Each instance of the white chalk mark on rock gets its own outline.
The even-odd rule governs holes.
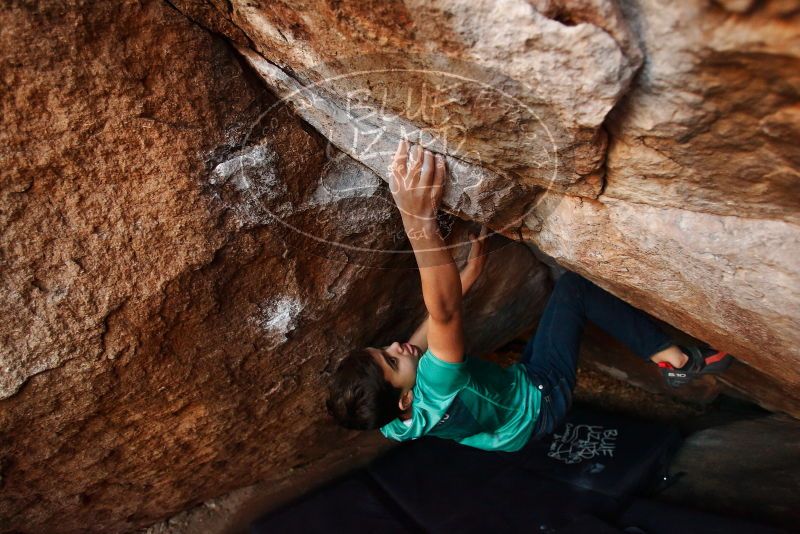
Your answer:
[[[303,309],[304,305],[300,300],[295,297],[287,295],[282,295],[278,297],[268,300],[260,304],[258,314],[252,319],[260,329],[264,331],[269,338],[273,347],[278,345],[288,340],[287,334],[296,328],[296,318]]]

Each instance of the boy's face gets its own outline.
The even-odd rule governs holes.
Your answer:
[[[383,370],[385,379],[404,392],[412,390],[415,383],[418,363],[423,351],[417,346],[406,343],[395,342],[387,346],[378,348],[370,347],[366,348]]]

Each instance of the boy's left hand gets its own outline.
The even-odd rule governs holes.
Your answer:
[[[460,272],[463,292],[466,293],[483,270],[487,259],[486,248],[486,243],[487,227],[484,225],[478,235],[470,234],[471,248],[465,266]]]
[[[482,271],[486,261],[485,248],[486,250],[486,242],[487,228],[484,224],[481,229],[479,234],[470,233],[469,236],[471,243],[471,247],[467,262],[467,267],[472,268],[478,275]]]

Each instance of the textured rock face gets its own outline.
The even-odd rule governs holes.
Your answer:
[[[402,134],[418,136],[447,156],[458,187],[449,191],[451,207],[470,217],[482,219],[517,209],[544,187],[596,196],[600,190],[606,143],[602,122],[628,87],[642,56],[615,2],[582,2],[574,18],[603,22],[572,25],[547,17],[563,13],[561,6],[545,2],[541,14],[533,5],[521,1],[435,2],[384,2],[377,4],[310,0],[266,7],[247,2],[233,2],[228,10],[199,9],[196,2],[176,2],[177,6],[210,27],[236,25],[250,40],[246,43],[233,32],[227,32],[274,90],[302,107],[301,115],[343,150],[386,178],[387,161]],[[491,194],[494,200],[490,211],[480,199]],[[295,91],[314,83],[310,91]]]
[[[797,253],[800,248],[800,235],[794,225],[779,221],[720,216],[686,210],[634,204],[603,196],[597,201],[569,197],[551,196],[544,200],[526,222],[532,230],[523,234],[568,268],[585,274],[628,301],[692,335],[736,355],[740,361],[772,377],[777,388],[788,393],[777,407],[797,415],[800,411],[794,392],[800,379],[800,373],[786,364],[799,358],[795,325],[799,301]],[[771,401],[767,406],[775,410],[776,405]]]
[[[444,201],[452,212],[487,223],[496,231],[531,242],[565,266],[586,275],[618,295],[693,336],[736,354],[740,361],[771,378],[776,387],[793,391],[800,383],[799,367],[785,364],[800,359],[800,337],[795,326],[800,312],[800,233],[798,223],[800,148],[796,145],[800,93],[800,17],[793,2],[698,2],[687,4],[644,0],[621,2],[594,0],[570,2],[385,3],[380,10],[354,3],[296,2],[290,14],[244,2],[232,2],[226,11],[206,10],[198,20],[210,26],[221,19],[245,32],[250,42],[238,41],[241,52],[268,84],[296,106],[298,113],[340,147],[385,178],[389,148],[400,134],[417,137],[449,155],[454,178]],[[463,98],[429,105],[440,113],[418,113],[419,105],[400,105],[401,96],[419,93],[426,82],[416,73],[392,71],[391,84],[383,73],[352,77],[353,68],[373,71],[388,67],[420,69],[433,78],[432,69],[465,73],[503,89],[476,100],[461,86]],[[357,114],[382,135],[365,151],[351,149],[362,130],[342,120],[355,92],[359,93]],[[800,413],[796,398],[790,396],[778,407],[795,414]],[[520,118],[520,122],[497,120],[508,94],[514,97],[503,118]],[[451,124],[468,139],[453,150]],[[526,118],[539,119],[540,129],[525,128]],[[377,122],[388,107],[390,118]]]
[[[312,480],[375,452],[379,437],[340,432],[321,417],[322,382],[345,347],[391,341],[412,329],[422,312],[417,276],[386,186],[387,164],[401,134],[420,139],[447,155],[453,178],[444,199],[448,211],[530,244],[681,330],[736,354],[740,362],[725,383],[770,408],[800,414],[797,318],[800,314],[798,207],[798,15],[790,3],[723,2],[691,4],[609,0],[468,2],[279,2],[155,1],[112,4],[75,2],[0,7],[3,83],[0,308],[8,319],[0,330],[0,529],[35,532],[131,530],[223,492],[261,480],[286,489],[298,478]],[[535,319],[547,291],[546,271],[525,247],[496,236],[486,276],[468,300],[469,350],[478,354],[501,344]],[[443,219],[453,244],[462,242],[468,223]],[[262,82],[291,106],[278,103]]]
[[[297,478],[314,479],[375,453],[379,435],[340,432],[323,415],[324,380],[337,356],[353,346],[389,342],[412,329],[423,313],[417,273],[387,188],[370,169],[346,156],[291,114],[263,117],[275,100],[222,40],[195,25],[164,2],[25,4],[0,8],[2,31],[3,112],[2,235],[2,352],[0,356],[0,530],[28,532],[129,531],[228,490],[262,480],[287,490]],[[469,347],[476,353],[498,346],[534,321],[549,288],[546,270],[525,247],[497,236],[488,269],[502,283],[478,286],[470,298],[471,320],[494,325],[490,336],[474,328]],[[453,219],[445,220],[453,242],[462,241],[468,226]]]
[[[634,89],[614,111],[608,125],[611,138],[608,159],[608,176],[605,192],[608,196],[633,202],[750,219],[774,219],[800,223],[800,150],[795,142],[800,136],[800,110],[798,106],[800,38],[796,2],[707,2],[681,3],[644,0],[629,5],[625,16],[635,28],[648,53]]]

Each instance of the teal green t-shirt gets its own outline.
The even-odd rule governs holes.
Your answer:
[[[523,365],[517,364],[504,368],[491,362],[468,356],[463,362],[451,363],[440,360],[428,349],[419,360],[416,382],[413,388],[412,417],[405,421],[396,419],[380,428],[381,433],[389,439],[404,441],[427,435],[454,440],[464,445],[486,450],[515,451],[523,447],[529,439],[540,411],[541,393],[532,382]]]

